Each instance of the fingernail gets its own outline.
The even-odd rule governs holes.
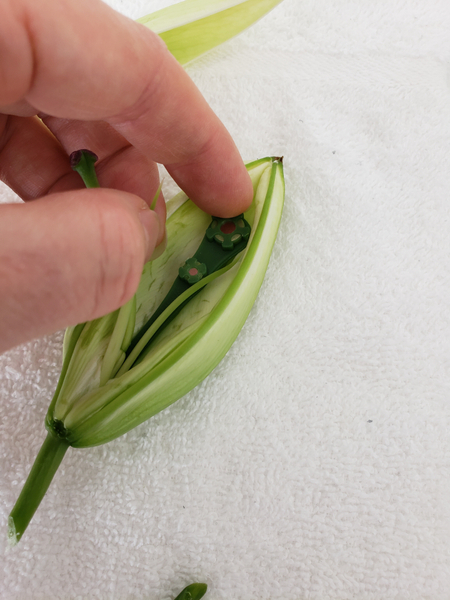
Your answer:
[[[145,261],[148,261],[152,255],[158,239],[160,235],[160,221],[158,215],[153,211],[148,208],[146,203],[139,212],[138,215],[144,230],[146,245]]]

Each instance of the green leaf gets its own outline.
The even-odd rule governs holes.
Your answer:
[[[207,590],[207,585],[203,583],[193,583],[185,588],[176,598],[175,600],[200,600],[205,594]]]
[[[247,0],[243,1],[229,0],[186,0],[137,20],[160,35],[170,51],[180,63],[184,65],[244,31],[280,3],[283,0]]]

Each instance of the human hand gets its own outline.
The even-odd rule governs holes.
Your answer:
[[[226,217],[243,212],[251,202],[252,190],[250,179],[231,137],[185,72],[155,34],[96,0],[3,0],[0,15],[0,178],[26,202],[0,205],[0,352],[25,341],[106,314],[126,302],[136,290],[144,263],[164,238],[165,204],[161,193],[154,212],[148,207],[159,185],[157,162],[162,163],[181,188],[206,212]],[[67,155],[82,147],[98,154],[97,173],[102,189],[85,189],[78,175],[71,170]]]

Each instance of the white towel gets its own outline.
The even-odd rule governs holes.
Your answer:
[[[281,229],[263,287],[245,327],[223,362],[199,387],[165,411],[118,440],[96,449],[70,450],[21,543],[11,550],[4,540],[7,517],[45,435],[43,421],[60,369],[62,333],[16,348],[0,358],[0,508],[1,544],[0,597],[5,600],[170,600],[192,581],[204,581],[210,586],[204,600],[383,600],[392,599],[450,599],[450,3],[446,0],[287,0],[251,29],[188,67],[188,72],[229,129],[246,161],[269,155],[284,155],[287,192]],[[115,9],[136,18],[173,2],[145,0],[108,0]],[[14,200],[13,194],[2,187],[2,200]]]

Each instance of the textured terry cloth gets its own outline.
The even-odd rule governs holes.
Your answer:
[[[450,593],[450,8],[448,0],[286,0],[256,26],[188,67],[188,72],[229,129],[246,161],[269,155],[284,155],[287,192],[282,225],[263,287],[247,323],[224,361],[198,388],[147,423],[106,446],[84,450],[70,450],[20,545],[11,550],[4,541],[7,517],[45,435],[43,420],[60,368],[62,332],[15,349],[0,358],[0,512],[1,536],[0,597],[4,600],[169,600],[192,581],[205,581],[209,587],[205,600],[357,600],[419,599],[448,600]],[[149,0],[109,0],[114,7],[134,19],[170,3]],[[14,195],[2,187],[2,200],[13,201]]]

